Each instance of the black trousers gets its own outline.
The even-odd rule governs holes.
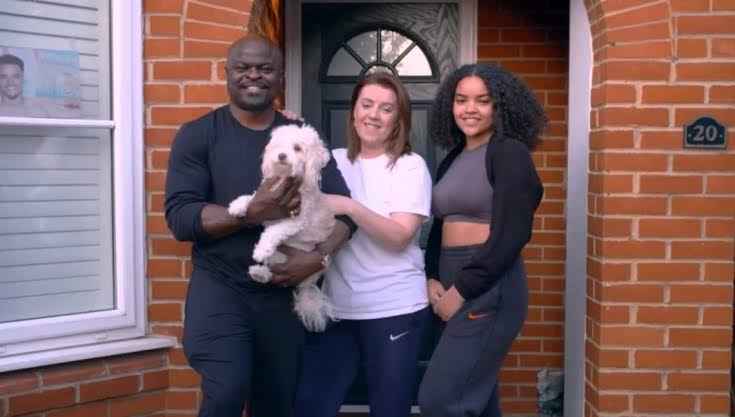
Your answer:
[[[519,257],[493,288],[475,299],[468,300],[446,324],[439,342],[432,356],[419,390],[419,404],[422,417],[501,417],[501,412],[497,384],[502,363],[526,318],[528,302],[528,292],[523,260]],[[440,256],[440,278],[445,287],[450,287],[457,271],[467,263],[476,250],[476,246],[443,249]]]
[[[207,271],[195,270],[191,279],[187,296],[183,343],[186,356],[190,364],[201,376],[203,397],[199,417],[241,417],[246,401],[250,404],[251,417],[291,417],[293,413],[293,403],[300,370],[300,364],[305,332],[303,326],[292,310],[292,298],[291,291],[278,288],[257,293],[247,292],[219,277],[211,276]]]

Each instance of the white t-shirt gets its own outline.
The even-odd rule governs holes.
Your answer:
[[[359,229],[336,255],[331,266],[327,271],[324,290],[334,305],[337,317],[344,319],[372,319],[390,317],[414,312],[428,306],[423,255],[418,243],[420,228],[406,248],[399,252],[388,250]],[[367,159],[357,158],[353,164],[347,159],[347,149],[335,149],[333,154],[340,170],[351,192],[352,198],[377,213],[387,217],[392,213],[414,213],[429,219],[432,181],[425,162],[422,157],[415,153],[401,156],[392,168],[388,167],[389,159],[387,155]]]

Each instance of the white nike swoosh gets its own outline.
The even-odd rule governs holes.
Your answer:
[[[411,331],[406,331],[404,332],[396,335],[390,334],[389,337],[390,341],[392,342],[404,336],[410,332]]]

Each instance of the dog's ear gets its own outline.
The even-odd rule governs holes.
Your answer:
[[[261,156],[261,171],[263,179],[269,178],[273,176],[272,164],[267,162],[266,159],[266,155],[268,148],[266,145]]]
[[[307,147],[306,160],[304,183],[307,187],[318,187],[321,176],[321,171],[329,161],[331,155],[315,130],[309,126],[306,125],[301,128],[302,132],[303,144]]]
[[[318,157],[315,159],[318,159],[319,167],[320,170],[326,166],[329,161],[331,157],[330,151],[326,147],[322,141],[317,137],[316,139],[317,143],[315,147],[317,154],[318,152]]]
[[[331,155],[324,143],[320,138],[316,130],[309,126],[304,125],[303,129],[309,145],[309,160],[315,164],[319,171],[326,166],[330,159]]]

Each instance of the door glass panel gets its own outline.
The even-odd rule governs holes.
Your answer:
[[[400,76],[431,76],[432,74],[431,67],[427,58],[423,52],[419,47],[414,47],[396,66],[397,71]]]
[[[433,73],[427,54],[411,39],[395,31],[387,30],[371,30],[350,38],[335,54],[329,64],[326,75],[337,77],[357,77],[362,75],[364,68],[368,68],[367,74],[380,71],[393,74],[400,77],[431,77]],[[380,33],[380,50],[378,50],[378,33]]]
[[[358,74],[362,71],[362,67],[345,49],[341,48],[335,55],[330,64],[327,75],[330,76],[354,76]]]
[[[363,60],[364,62],[369,63],[377,60],[377,30],[363,33],[352,38],[347,43]]]
[[[404,36],[394,31],[382,30],[381,33],[381,43],[382,59],[384,62],[392,64],[395,59],[399,57],[401,53],[407,49],[413,42]]]
[[[371,67],[367,72],[367,74],[377,73],[380,72],[389,74],[393,74],[393,72],[391,68],[383,65],[378,65]]]

